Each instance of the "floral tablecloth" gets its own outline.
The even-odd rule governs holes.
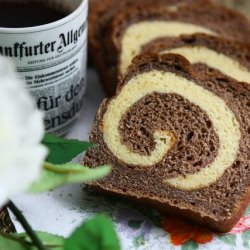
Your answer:
[[[109,197],[98,194],[84,191],[84,185],[71,185],[40,195],[23,195],[12,198],[16,205],[20,208],[35,230],[44,231],[64,236],[68,236],[73,230],[77,226],[84,220],[97,213],[104,213],[109,215],[112,219],[115,225],[121,241],[121,245],[123,250],[136,249],[163,249],[170,250],[174,249],[189,250],[199,249],[202,250],[230,250],[235,249],[239,250],[250,249],[250,206],[244,216],[237,226],[229,234],[223,235],[216,235],[203,228],[192,225],[175,218],[168,218],[151,209],[139,204],[134,204],[119,198]],[[89,69],[88,76],[88,90],[82,114],[80,118],[68,136],[71,138],[75,138],[87,140],[92,123],[97,109],[104,96],[100,86],[95,72]],[[18,232],[23,230],[12,215],[12,219]],[[80,161],[83,158],[80,155],[76,161]],[[206,242],[205,244],[199,244]]]

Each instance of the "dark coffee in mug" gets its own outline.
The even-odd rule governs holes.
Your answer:
[[[47,24],[52,22],[57,21],[65,17],[69,14],[69,11],[64,10],[48,4],[43,1],[12,1],[3,0],[5,1],[0,1],[0,27],[12,28],[31,27]]]

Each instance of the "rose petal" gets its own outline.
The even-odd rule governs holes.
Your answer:
[[[212,241],[213,240],[213,236],[212,232],[207,229],[203,228],[199,228],[194,235],[193,240],[198,243],[200,244],[204,244]]]
[[[196,226],[188,225],[185,226],[181,228],[177,231],[172,234],[171,235],[171,241],[173,245],[177,246],[182,245],[192,239],[196,232],[197,228]]]

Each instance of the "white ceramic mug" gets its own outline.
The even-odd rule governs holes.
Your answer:
[[[15,62],[17,71],[22,78],[26,81],[27,87],[35,99],[39,108],[45,112],[45,126],[47,131],[61,135],[66,133],[78,117],[82,106],[83,97],[86,87],[86,69],[87,47],[87,24],[88,0],[49,0],[48,2],[57,8],[65,8],[70,14],[64,18],[48,24],[33,27],[21,28],[4,28],[0,27],[0,54],[12,58]]]

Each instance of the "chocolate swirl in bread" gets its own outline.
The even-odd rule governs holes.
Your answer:
[[[249,85],[237,82],[215,70],[202,69],[203,65],[196,65],[200,68],[201,73],[196,72],[188,62],[181,56],[169,54],[160,56],[152,55],[145,55],[137,58],[124,78],[116,95],[109,100],[104,101],[100,108],[95,121],[90,139],[97,147],[88,151],[84,160],[84,164],[90,166],[97,166],[103,164],[111,164],[113,168],[112,175],[100,181],[96,182],[91,186],[100,190],[147,202],[163,210],[178,214],[223,232],[230,230],[240,217],[247,205],[249,194],[250,172],[249,159],[250,123],[248,115],[250,110],[250,104]]]

